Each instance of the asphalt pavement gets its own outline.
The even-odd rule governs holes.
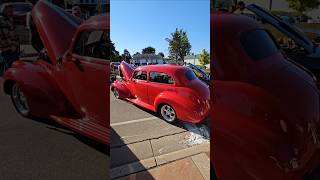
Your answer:
[[[27,119],[20,116],[15,110],[9,97],[4,94],[2,90],[2,80],[0,77],[0,167],[0,180],[17,180],[21,179],[44,180],[65,180],[104,180],[109,179],[109,162],[110,158],[108,150],[108,147],[102,145],[73,132],[55,123],[51,120],[41,119],[36,118],[32,119]]]

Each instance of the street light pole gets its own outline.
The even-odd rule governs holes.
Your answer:
[[[269,0],[269,10],[271,11],[272,10],[272,6],[273,2],[272,0]]]

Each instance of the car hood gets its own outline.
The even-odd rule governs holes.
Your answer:
[[[267,22],[273,26],[281,32],[285,34],[289,37],[293,39],[296,43],[303,47],[310,54],[312,54],[317,53],[318,49],[316,47],[308,37],[300,30],[295,26],[291,24],[286,22],[280,18],[272,14],[268,11],[255,4],[251,4],[246,7],[249,11],[250,11],[254,13],[263,20]]]
[[[48,52],[49,58],[50,56],[51,61],[55,63],[57,59],[61,58],[68,48],[77,29],[81,23],[81,21],[70,14],[66,12],[61,8],[45,0],[39,0],[32,10],[32,17],[34,24],[35,24],[40,37],[44,45]]]
[[[134,69],[134,67],[126,62],[124,61],[122,61],[119,67],[120,67],[119,69],[121,72],[123,76],[126,80],[129,80],[132,76]]]

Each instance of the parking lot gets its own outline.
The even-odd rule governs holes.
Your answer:
[[[113,179],[135,173],[152,169],[159,166],[198,154],[202,153],[209,156],[209,123],[209,119],[198,125],[182,122],[178,122],[174,124],[170,124],[159,118],[157,114],[139,107],[127,101],[115,98],[111,91],[110,98],[110,116],[112,133],[111,138],[110,152],[111,156],[111,179]],[[209,165],[209,160],[203,164]]]
[[[33,119],[22,118],[15,110],[11,102],[10,97],[5,95],[2,90],[2,80],[0,77],[0,167],[0,180],[19,179],[46,179],[93,180],[91,179],[103,180],[107,179],[109,175],[109,154],[106,147],[71,131],[55,123],[51,120],[33,118]]]

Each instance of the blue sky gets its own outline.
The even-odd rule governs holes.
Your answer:
[[[183,28],[188,34],[189,40],[192,46],[191,54],[193,52],[196,54],[200,53],[203,48],[209,51],[210,45],[210,0],[111,0],[110,3],[111,8],[110,17],[111,40],[115,43],[116,49],[122,54],[124,49],[128,49],[131,55],[137,52],[141,52],[142,49],[148,46],[152,46],[156,49],[156,53],[161,52],[165,53],[166,57],[168,54],[168,44],[165,38],[169,38],[171,33],[175,31],[176,28]]]

